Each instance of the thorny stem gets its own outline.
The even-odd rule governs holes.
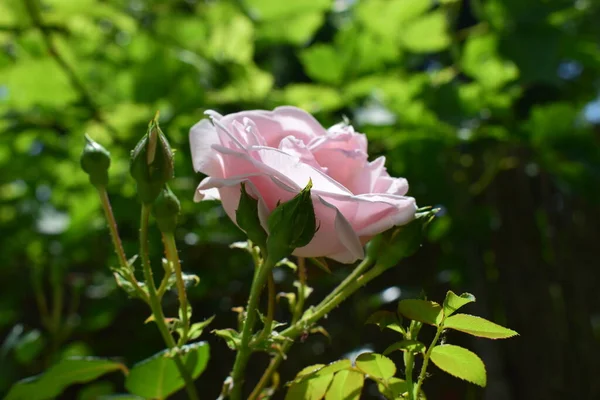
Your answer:
[[[294,339],[311,325],[323,317],[360,288],[385,271],[385,268],[375,266],[370,270],[354,279],[353,281],[346,284],[346,280],[343,282],[333,291],[338,293],[333,296],[328,296],[317,306],[304,312],[303,316],[294,324],[280,333],[281,336]]]
[[[259,336],[254,339],[251,344],[255,343],[259,343],[264,340],[267,339],[271,332],[274,318],[275,298],[276,297],[274,280],[272,274],[269,274],[267,281],[268,303],[267,314],[264,322],[264,326]]]
[[[163,235],[165,250],[168,262],[173,266],[175,273],[177,289],[179,299],[183,329],[182,335],[179,339],[178,345],[182,345],[186,343],[189,329],[189,323],[188,304],[184,279],[175,241],[174,237],[172,233],[167,233]]]
[[[354,281],[372,264],[372,260],[367,257],[358,265],[356,267],[336,288],[328,295],[322,300],[321,304],[328,302],[332,299],[342,290],[349,284]]]
[[[177,347],[174,339],[170,333],[167,327],[164,314],[157,294],[152,271],[149,258],[148,237],[148,226],[151,206],[146,204],[142,205],[140,232],[140,250],[144,274],[149,295],[149,302],[155,322],[165,343],[169,349],[173,349]],[[181,376],[184,379],[189,398],[193,400],[198,400],[198,395],[192,378],[188,371],[185,367],[179,354],[176,352],[173,358]]]
[[[231,400],[240,400],[242,397],[242,389],[244,372],[252,351],[250,344],[253,329],[256,319],[258,303],[260,298],[260,294],[265,283],[275,263],[268,258],[260,264],[256,266],[257,270],[254,277],[251,288],[248,304],[246,308],[246,317],[243,323],[240,347],[237,353],[232,372],[231,377],[233,381],[230,396]],[[255,261],[258,259],[254,257]]]
[[[425,379],[428,365],[431,355],[433,349],[437,343],[441,334],[443,331],[443,326],[439,326],[433,340],[432,341],[424,356],[423,362],[416,386],[414,387],[413,396],[414,400],[418,400],[419,396],[420,389],[422,384]]]
[[[247,400],[256,400],[273,375],[277,370],[285,357],[285,355],[293,343],[290,341],[286,341],[282,346],[280,351],[272,358],[267,368],[263,374],[260,380],[255,387]],[[298,298],[294,310],[292,318],[292,324],[296,323],[300,317],[303,310],[305,299],[306,273],[305,258],[299,256],[298,261],[298,275],[300,284],[299,287]]]
[[[131,283],[139,297],[147,303],[149,303],[148,296],[141,287],[128,263],[118,231],[116,220],[113,213],[108,194],[105,187],[97,187],[101,202],[108,225],[111,237],[113,242],[113,246],[118,258],[122,271],[129,271],[128,275],[123,277]]]

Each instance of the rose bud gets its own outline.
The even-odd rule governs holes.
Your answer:
[[[86,143],[80,159],[80,164],[82,168],[89,176],[89,180],[94,186],[103,187],[108,184],[108,170],[110,166],[110,153],[102,146],[93,140],[87,135],[87,134],[85,135]]]

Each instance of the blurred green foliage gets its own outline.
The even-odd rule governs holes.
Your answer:
[[[87,133],[112,152],[109,190],[127,253],[135,254],[139,211],[133,182],[128,176],[128,155],[157,109],[163,128],[176,152],[173,190],[183,202],[178,237],[184,268],[202,277],[200,285],[190,290],[197,321],[221,311],[215,327],[235,326],[235,314],[229,308],[243,304],[252,271],[246,255],[228,249],[228,244],[243,237],[215,203],[193,204],[193,190],[201,178],[193,174],[187,142],[187,130],[210,108],[222,113],[291,103],[314,113],[327,126],[346,116],[369,137],[371,155],[385,154],[391,174],[407,177],[419,205],[441,206],[444,214],[431,227],[429,240],[420,252],[326,320],[334,343],[316,337],[296,346],[282,372],[284,380],[306,365],[352,350],[361,343],[379,343],[362,324],[373,309],[424,289],[433,297],[449,288],[472,291],[478,298],[478,313],[521,332],[521,338],[503,344],[474,342],[489,368],[488,399],[600,398],[598,339],[600,335],[600,274],[595,249],[600,238],[600,23],[600,4],[594,0],[293,0],[214,0],[3,0],[0,4],[0,218],[0,394],[16,379],[37,373],[64,355],[122,356],[131,364],[160,350],[160,339],[152,326],[143,325],[145,309],[118,291],[107,266],[115,263],[96,193],[77,162]],[[197,383],[215,398],[231,364],[231,354],[223,343],[215,340],[210,368]],[[484,393],[454,382],[436,378],[425,384],[434,399],[442,388],[446,398],[480,398]],[[335,266],[333,276],[312,270],[310,280],[318,295],[349,270]],[[117,379],[82,388],[79,399],[120,390]],[[279,285],[286,288],[294,278],[286,271],[277,275]],[[154,234],[153,259],[160,258],[160,239]],[[177,298],[169,299],[174,313]]]

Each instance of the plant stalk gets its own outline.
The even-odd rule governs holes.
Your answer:
[[[424,356],[423,362],[417,383],[414,388],[413,395],[414,400],[418,400],[421,386],[426,376],[426,372],[433,348],[435,347],[443,330],[443,326],[439,326],[433,340],[432,341]]]
[[[148,226],[151,206],[146,204],[142,204],[140,235],[140,250],[145,280],[149,296],[149,304],[151,308],[154,320],[165,343],[169,349],[173,349],[177,347],[174,339],[168,329],[165,321],[165,317],[157,294],[151,266],[149,258],[148,237]],[[180,374],[184,380],[187,392],[190,399],[195,400],[199,399],[193,380],[189,372],[185,367],[179,354],[176,353],[173,357]]]
[[[239,350],[238,350],[231,375],[233,381],[231,390],[229,395],[232,400],[241,400],[242,396],[242,389],[244,372],[253,349],[249,346],[257,314],[257,309],[262,289],[275,263],[268,258],[258,266],[252,284],[248,304],[246,308],[246,317],[243,324],[241,341]]]
[[[143,291],[128,264],[127,258],[124,251],[118,230],[117,224],[112,209],[108,194],[105,187],[97,187],[104,213],[107,221],[115,252],[118,258],[122,271],[129,271],[128,276],[123,277],[126,279],[132,284],[136,292],[141,299],[147,303],[149,303],[148,295]]]
[[[183,329],[183,331],[178,343],[180,346],[186,343],[187,341],[190,324],[188,310],[188,304],[186,290],[180,261],[174,237],[172,233],[166,233],[162,235],[168,262],[173,266],[176,278],[176,282],[180,306]]]

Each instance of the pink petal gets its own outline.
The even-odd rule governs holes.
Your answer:
[[[214,127],[208,120],[205,119],[200,121],[191,128],[189,134],[190,147],[191,151],[194,170],[197,172],[201,172],[207,175],[212,175],[221,176],[223,167],[221,157],[211,148],[215,144],[219,144],[220,142],[218,135]]]

